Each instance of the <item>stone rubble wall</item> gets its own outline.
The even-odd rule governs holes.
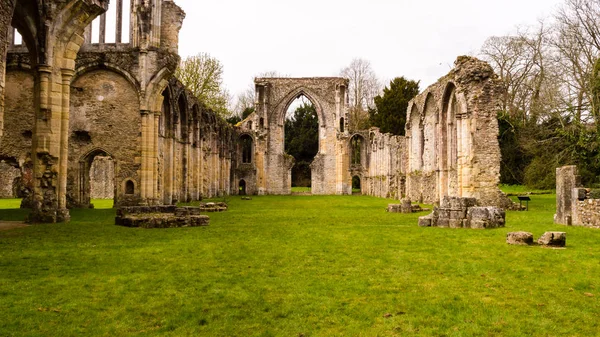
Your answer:
[[[576,165],[560,167],[556,169],[556,213],[554,219],[557,224],[600,228],[600,199],[595,199],[590,196],[590,190],[581,186],[581,182]]]
[[[573,218],[575,219],[574,225],[580,225],[586,227],[591,227],[600,228],[600,199],[586,199],[584,200],[576,200],[574,204],[574,209],[575,213]]]
[[[362,194],[372,196],[395,199],[401,199],[404,194],[404,178],[406,156],[405,137],[388,134],[381,134],[377,128],[370,128],[367,144],[367,169],[364,171],[361,183]]]
[[[93,199],[114,199],[114,175],[115,177],[114,168],[114,160],[110,157],[97,156],[92,163],[90,171],[90,184],[91,188],[90,197]]]
[[[0,199],[5,198],[17,198],[17,193],[15,184],[17,181],[17,179],[21,177],[21,171],[13,166],[9,164],[4,161],[0,161]]]

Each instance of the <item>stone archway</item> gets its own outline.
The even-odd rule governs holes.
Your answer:
[[[304,96],[314,105],[319,121],[319,148],[311,166],[312,194],[351,194],[351,181],[349,170],[350,163],[346,160],[348,153],[348,132],[343,124],[348,120],[347,98],[348,80],[343,78],[257,78],[255,81],[257,102],[256,111],[243,122],[241,131],[253,134],[256,140],[254,154],[257,171],[256,179],[257,193],[262,194],[291,194],[291,169],[295,161],[284,152],[284,133],[285,115],[290,105],[298,96]]]
[[[77,187],[77,193],[70,198],[70,207],[75,207],[86,208],[90,207],[92,196],[97,196],[98,191],[92,191],[102,185],[109,185],[113,187],[113,191],[112,195],[116,202],[116,193],[114,193],[115,180],[115,162],[113,156],[103,149],[99,148],[95,148],[82,156],[79,161],[79,166],[76,173],[77,181],[75,184]],[[93,168],[99,169],[99,171],[105,171],[106,175],[113,181],[105,181],[94,172]]]

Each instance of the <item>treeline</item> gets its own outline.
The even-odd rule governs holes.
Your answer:
[[[482,58],[489,62],[504,84],[506,92],[502,98],[502,104],[499,114],[500,133],[499,137],[502,155],[501,182],[511,184],[523,184],[535,188],[555,188],[555,168],[565,165],[578,165],[584,183],[590,186],[599,183],[600,163],[600,79],[599,74],[600,64],[598,60],[600,52],[600,2],[596,0],[567,0],[548,20],[539,22],[536,26],[521,28],[513,36],[492,37],[487,40],[481,50]]]

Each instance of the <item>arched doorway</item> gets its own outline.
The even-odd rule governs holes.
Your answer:
[[[361,178],[357,175],[356,175],[352,177],[352,194],[355,195],[361,195],[362,193]]]
[[[309,165],[311,193],[319,195],[328,194],[350,194],[350,176],[348,172],[348,162],[344,159],[347,154],[348,130],[346,126],[348,117],[347,94],[348,80],[343,78],[256,78],[256,110],[250,118],[255,126],[263,120],[264,128],[248,130],[249,123],[244,124],[242,132],[251,131],[261,135],[255,138],[256,190],[258,194],[291,194],[292,181],[297,181],[296,177],[292,178],[292,167],[300,168],[300,162],[290,155],[289,144],[295,138],[290,136],[289,128],[285,131],[287,117],[295,112],[294,107],[302,107],[302,99],[315,108],[312,120],[317,125],[315,135],[316,152],[313,160],[302,159]],[[339,123],[343,117],[345,123]],[[299,98],[301,103],[295,103]],[[307,181],[306,175],[302,180]],[[288,150],[285,143],[288,142]]]
[[[245,195],[247,194],[246,189],[246,183],[244,179],[243,179],[239,181],[239,195]]]
[[[92,199],[112,199],[116,204],[115,185],[115,162],[113,157],[109,153],[102,149],[94,149],[82,157],[79,162],[79,177],[78,202],[76,206],[84,208],[92,207]]]
[[[303,94],[301,94],[291,102],[287,110],[286,115],[284,132],[285,136],[285,153],[294,158],[294,165],[291,171],[291,188],[301,188],[299,189],[311,188],[312,182],[312,169],[311,165],[319,150],[319,121],[315,106],[312,101]]]

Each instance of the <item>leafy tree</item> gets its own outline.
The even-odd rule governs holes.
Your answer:
[[[408,80],[403,77],[398,77],[390,82],[389,87],[383,88],[383,96],[379,95],[374,98],[376,109],[369,109],[371,125],[379,127],[381,132],[386,133],[391,133],[395,135],[404,135],[408,102],[416,96],[419,92],[419,83],[412,80]]]
[[[175,75],[196,97],[202,101],[210,108],[218,114],[224,117],[231,115],[228,108],[230,97],[222,82],[223,67],[220,61],[206,53],[199,53],[198,55],[189,57],[182,60],[175,74]]]
[[[312,104],[305,102],[295,110],[293,115],[285,121],[285,148],[287,153],[295,158],[296,162],[292,170],[292,186],[310,186],[311,180],[311,172],[310,165],[318,151],[318,119],[315,108]]]

